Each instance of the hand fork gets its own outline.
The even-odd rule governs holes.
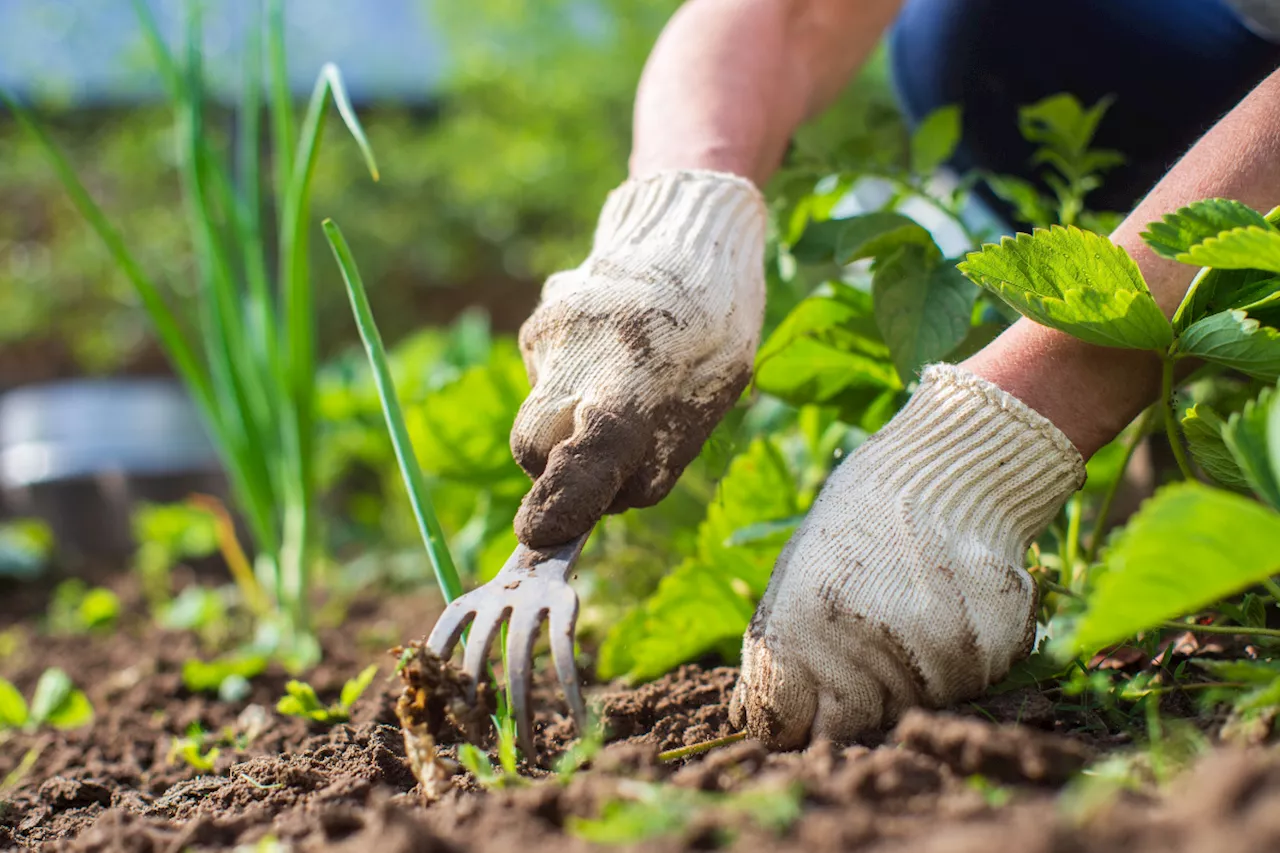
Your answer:
[[[566,581],[591,531],[555,549],[535,550],[520,543],[496,577],[481,587],[459,597],[447,606],[426,641],[429,650],[447,661],[468,624],[471,628],[464,655],[463,671],[471,678],[468,701],[476,702],[476,686],[486,677],[485,668],[490,646],[502,623],[508,619],[506,674],[509,702],[515,719],[520,746],[530,764],[536,764],[531,715],[528,699],[533,650],[543,618],[549,621],[550,644],[556,672],[578,732],[584,732],[586,716],[574,659],[574,635],[579,606],[577,595]]]

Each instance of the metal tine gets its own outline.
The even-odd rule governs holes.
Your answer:
[[[550,610],[549,637],[554,666],[579,737],[585,736],[588,722],[575,662],[574,642],[578,605],[577,597],[570,591],[568,596],[562,596],[562,601],[554,603]]]
[[[506,676],[508,695],[521,749],[530,765],[537,765],[537,755],[533,733],[531,708],[529,702],[533,650],[542,623],[547,611],[545,607],[534,607],[514,612],[508,628],[507,641],[507,669]]]
[[[471,680],[468,689],[468,700],[474,702],[476,699],[477,686],[484,680],[489,650],[502,622],[506,620],[512,609],[508,602],[485,603],[477,612],[464,654],[463,671]]]
[[[433,628],[427,640],[427,649],[442,659],[447,660],[452,654],[467,626],[473,619],[476,612],[474,607],[467,606],[465,595],[448,605]]]

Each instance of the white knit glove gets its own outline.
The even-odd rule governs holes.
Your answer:
[[[609,196],[598,224],[590,257],[578,268],[554,275],[546,282],[538,308],[520,330],[519,341],[533,389],[516,418],[510,445],[517,461],[535,481],[515,521],[518,537],[533,548],[560,544],[586,531],[602,514],[655,503],[666,494],[748,382],[763,319],[764,296],[763,255],[767,214],[760,192],[745,178],[707,171],[673,171],[626,182]]]
[[[1029,543],[1049,524],[1067,497],[1085,482],[1083,460],[1067,438],[1046,419],[1001,389],[956,366],[936,365],[926,369],[918,390],[903,411],[833,472],[809,514],[781,554],[764,597],[745,635],[741,678],[730,709],[735,723],[774,747],[795,747],[811,737],[842,741],[889,724],[911,705],[941,706],[974,695],[1006,675],[1011,665],[1030,651],[1035,633],[1036,585],[1022,566]]]

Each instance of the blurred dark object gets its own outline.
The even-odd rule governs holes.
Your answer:
[[[224,497],[228,489],[217,458],[201,422],[181,386],[167,379],[117,379],[109,380],[72,380],[22,387],[0,396],[0,499],[7,514],[41,518],[51,526],[58,553],[74,557],[113,557],[126,555],[132,550],[131,512],[142,501],[163,502],[181,500],[195,491]]]

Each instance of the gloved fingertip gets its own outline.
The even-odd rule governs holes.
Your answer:
[[[763,742],[773,749],[793,749],[807,744],[817,708],[817,694],[812,680],[802,667],[790,667],[770,650],[764,642],[756,642],[744,661],[744,673],[738,689],[741,693],[740,704],[745,710],[745,728],[749,736]]]

